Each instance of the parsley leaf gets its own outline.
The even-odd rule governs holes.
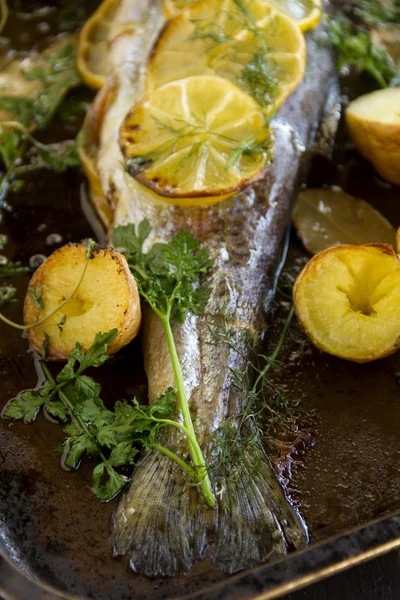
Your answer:
[[[370,74],[382,88],[387,87],[392,79],[396,74],[396,70],[393,61],[389,55],[384,49],[374,45],[371,41],[369,32],[359,29],[347,18],[343,14],[339,14],[334,20],[330,21],[329,41],[337,48],[339,56],[338,63],[339,70],[348,66],[353,66]]]
[[[51,119],[61,103],[65,95],[70,88],[75,87],[81,83],[81,79],[76,67],[76,55],[74,46],[70,43],[66,43],[60,48],[56,54],[46,57],[44,66],[24,70],[24,76],[30,80],[37,80],[41,82],[41,89],[34,105],[35,111],[33,119],[37,126],[41,129],[45,128]]]
[[[196,482],[201,482],[204,497],[209,506],[215,507],[215,500],[202,451],[197,441],[190,411],[188,398],[183,383],[182,370],[176,348],[171,322],[183,323],[188,311],[200,316],[204,312],[211,291],[207,288],[198,286],[200,278],[206,276],[212,268],[213,262],[208,249],[202,246],[199,240],[189,233],[182,231],[175,235],[169,243],[156,243],[145,253],[143,247],[151,232],[148,221],[144,220],[136,227],[132,224],[114,229],[113,244],[124,253],[131,271],[137,281],[139,292],[161,321],[166,337],[177,388],[178,405],[182,413],[185,434],[189,442],[189,449],[194,468],[186,464],[183,468],[188,471]],[[148,443],[154,443],[158,425],[150,430]],[[151,420],[151,416],[142,412],[143,425],[146,426],[146,418]],[[125,427],[121,426],[118,431],[121,435]],[[176,462],[182,462],[175,455]],[[161,452],[163,448],[156,444]]]
[[[28,423],[34,421],[40,409],[46,401],[46,396],[41,395],[41,390],[27,390],[20,393],[16,398],[11,400],[2,414],[8,418],[17,419],[22,419]]]

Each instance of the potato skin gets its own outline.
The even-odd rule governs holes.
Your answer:
[[[349,245],[342,245],[329,248],[312,257],[296,279],[293,290],[293,296],[296,316],[299,324],[307,336],[316,347],[323,351],[343,359],[358,363],[365,363],[388,356],[398,350],[398,343],[400,339],[400,323],[399,326],[399,335],[393,343],[389,343],[377,353],[371,349],[371,353],[360,357],[346,355],[346,354],[339,351],[335,351],[329,346],[321,342],[321,338],[314,332],[305,310],[301,297],[302,286],[307,279],[315,279],[322,260],[328,256],[341,252],[351,251],[352,252],[364,252],[366,248],[375,248],[383,254],[392,257],[399,263],[399,259],[391,244],[375,244],[365,244],[357,246]],[[339,324],[332,319],[332,328]]]
[[[356,116],[349,108],[346,112],[346,120],[350,135],[359,153],[372,163],[375,169],[380,176],[387,181],[396,185],[400,185],[400,125],[384,123],[378,121],[368,120]]]
[[[69,302],[41,325],[28,329],[28,338],[35,350],[41,353],[45,338],[44,331],[49,335],[49,344],[46,359],[56,361],[65,361],[78,341],[86,352],[98,333],[117,328],[118,334],[108,347],[107,354],[114,354],[131,341],[138,333],[141,322],[140,299],[136,282],[131,273],[124,256],[110,247],[96,247],[89,260],[87,270],[80,286]],[[33,288],[41,288],[44,307],[39,314],[39,320],[54,310],[75,288],[86,264],[86,244],[69,244],[60,248],[47,258],[32,276],[25,299],[24,308],[24,325],[34,324],[38,319],[38,310],[29,293]],[[83,306],[88,305],[89,309],[77,314],[68,314],[75,302]],[[68,315],[62,333],[57,326],[64,314]],[[75,270],[72,277],[70,270]]]

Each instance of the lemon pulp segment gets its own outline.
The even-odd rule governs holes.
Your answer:
[[[390,245],[384,244],[370,244],[358,246],[343,245],[323,251],[310,261],[296,281],[294,293],[296,313],[304,329],[313,342],[321,349],[339,357],[360,362],[364,362],[384,356],[394,351],[400,332],[400,261]]]
[[[238,191],[261,176],[267,164],[270,152],[270,132],[265,123],[265,118],[259,106],[252,98],[224,79],[214,76],[196,76],[170,83],[156,90],[129,113],[120,129],[120,146],[126,161],[126,168],[133,177],[162,196],[175,197],[189,197],[216,196]]]
[[[306,53],[304,37],[296,23],[287,15],[261,0],[223,0],[219,3],[203,0],[190,5],[169,21],[156,44],[153,54],[148,66],[146,82],[148,92],[170,82],[195,75],[214,74],[226,78],[250,95],[262,106],[271,111],[277,109],[303,78],[306,62]]]

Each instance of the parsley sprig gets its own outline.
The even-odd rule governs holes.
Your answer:
[[[75,141],[68,141],[55,144],[44,144],[33,138],[30,132],[36,128],[42,130],[46,128],[63,101],[68,90],[80,84],[81,80],[75,65],[76,59],[74,45],[67,41],[53,55],[44,57],[41,65],[24,71],[23,75],[26,79],[40,82],[40,87],[36,98],[8,96],[6,89],[0,97],[0,107],[10,113],[13,117],[13,121],[0,122],[0,156],[5,168],[5,172],[1,180],[0,189],[0,200],[4,199],[10,189],[18,189],[22,183],[22,177],[28,173],[42,169],[49,169],[59,173],[79,165],[79,161]],[[29,147],[31,148],[28,164],[21,164]]]
[[[208,250],[192,235],[183,231],[177,234],[169,244],[155,243],[146,254],[142,248],[150,234],[151,228],[148,221],[144,220],[136,227],[132,224],[114,229],[113,244],[125,254],[130,268],[138,284],[139,292],[160,320],[165,333],[176,384],[178,405],[182,414],[184,426],[180,427],[187,437],[193,467],[183,465],[180,458],[181,466],[191,473],[193,479],[201,484],[203,495],[209,506],[214,507],[215,501],[204,458],[196,436],[191,416],[180,363],[171,326],[173,321],[180,323],[184,321],[185,316],[189,311],[199,316],[203,313],[210,294],[210,289],[198,286],[199,278],[208,274],[213,263]],[[180,426],[177,421],[174,426]]]
[[[369,31],[361,26],[357,26],[353,23],[344,15],[341,12],[335,19],[331,20],[327,17],[330,28],[329,33],[329,39],[336,48],[338,52],[338,67],[340,71],[343,67],[351,66],[355,67],[362,71],[369,73],[382,88],[388,87],[396,76],[396,67],[392,59],[386,50],[372,43]]]
[[[106,333],[98,333],[86,354],[78,342],[70,355],[68,362],[55,378],[51,374],[46,364],[42,361],[41,366],[46,379],[39,389],[22,391],[18,397],[9,402],[3,413],[5,417],[23,420],[28,423],[34,422],[41,407],[50,416],[66,424],[65,429],[66,437],[61,446],[62,456],[62,464],[69,469],[77,469],[84,454],[100,461],[93,470],[92,491],[103,502],[109,501],[125,487],[131,478],[127,475],[116,470],[134,465],[137,461],[142,447],[158,448],[155,439],[157,431],[162,427],[175,422],[170,419],[174,412],[176,400],[174,390],[168,389],[152,406],[140,406],[136,399],[129,402],[125,400],[116,402],[114,410],[108,410],[100,396],[101,389],[99,384],[92,378],[83,373],[89,368],[100,367],[110,358],[106,353],[107,347],[116,336],[118,330],[112,330]]]

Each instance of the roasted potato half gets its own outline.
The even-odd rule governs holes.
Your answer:
[[[372,163],[379,175],[384,179],[395,185],[400,185],[400,87],[379,90],[362,96],[351,102],[346,111],[346,120],[350,134],[359,152]]]
[[[334,247],[323,251],[312,258],[305,267],[295,282],[294,291],[294,299],[297,318],[307,335],[318,348],[333,355],[359,363],[371,361],[388,355],[395,351],[400,337],[400,260],[390,244],[367,244],[358,246],[346,245]]]
[[[90,346],[96,334],[116,328],[119,332],[108,348],[108,353],[113,354],[127,344],[137,335],[141,320],[140,300],[136,284],[123,255],[108,247],[98,247],[93,250],[90,259],[86,258],[87,245],[82,242],[64,246],[57,250],[37,269],[30,282],[24,305],[24,324],[29,326],[47,317],[72,294],[72,298],[41,324],[28,330],[28,337],[33,347],[40,352],[48,335],[48,343],[46,357],[51,360],[66,360],[78,341],[86,351]],[[74,292],[81,278],[79,288]]]

